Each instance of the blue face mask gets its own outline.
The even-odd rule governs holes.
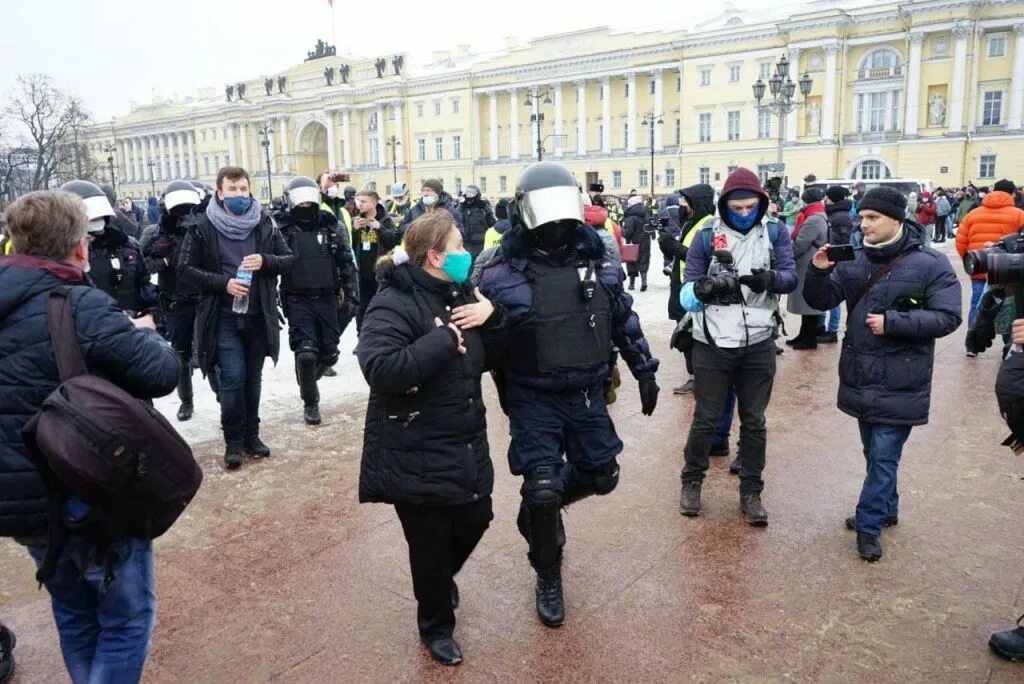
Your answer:
[[[250,210],[253,200],[250,196],[238,196],[236,197],[224,198],[223,202],[226,208],[233,214],[239,216],[245,215]]]
[[[759,211],[753,210],[744,217],[731,208],[727,208],[727,224],[739,231],[744,232],[750,230],[756,224]]]
[[[454,282],[459,283],[463,283],[468,279],[473,259],[471,254],[467,252],[462,252],[458,253],[447,253],[445,262],[440,269],[451,277]]]

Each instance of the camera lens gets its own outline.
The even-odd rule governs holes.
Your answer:
[[[963,265],[965,270],[968,275],[981,275],[987,273],[987,267],[986,258],[988,250],[971,250],[966,253],[963,258]]]
[[[1016,283],[1024,281],[1024,254],[993,253],[988,255],[986,262],[989,283],[996,284],[1005,284]]]

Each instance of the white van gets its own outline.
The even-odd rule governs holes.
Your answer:
[[[933,186],[931,180],[898,178],[888,178],[886,179],[828,179],[818,180],[813,183],[803,183],[801,189],[801,194],[808,188],[819,188],[824,192],[829,186],[839,185],[851,190],[856,183],[862,182],[869,191],[872,187],[882,186],[895,187],[906,197],[912,192],[920,196],[922,192],[932,192]]]

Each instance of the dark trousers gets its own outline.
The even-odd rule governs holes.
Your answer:
[[[881,532],[885,517],[898,515],[899,499],[897,484],[898,468],[904,446],[911,432],[911,426],[878,424],[858,421],[867,466],[865,479],[856,511],[856,531],[878,536]]]
[[[359,306],[356,315],[357,331],[361,330],[363,319],[370,302],[377,291],[377,281],[373,279],[368,280],[360,278],[360,291]]]
[[[192,361],[194,342],[194,327],[196,312],[196,303],[187,301],[168,301],[163,310],[163,317],[166,337],[178,354],[181,365],[177,389],[178,397],[182,403],[191,404],[193,400],[192,375]]]
[[[268,350],[264,319],[260,316],[243,317],[221,311],[218,323],[217,346],[217,362],[222,427],[226,443],[237,443],[259,436],[259,411],[263,364]]]
[[[947,236],[948,216],[938,216],[935,225],[935,241],[940,242],[945,241]]]
[[[289,346],[292,351],[315,350],[321,365],[332,366],[336,363],[339,355],[338,347],[340,335],[338,310],[336,297],[330,296],[314,297],[303,297],[286,295],[284,299],[286,316],[288,321]]]
[[[482,537],[493,518],[491,497],[487,496],[474,503],[449,507],[396,504],[395,509],[401,522],[408,545],[414,593],[418,603],[417,619],[420,635],[428,641],[452,637],[455,624],[455,616],[452,604],[452,591],[454,579]]]
[[[709,465],[709,453],[731,386],[735,391],[741,424],[739,454],[741,462],[740,493],[760,493],[763,489],[762,473],[765,467],[766,435],[765,411],[771,396],[776,367],[776,353],[774,341],[770,339],[745,348],[717,350],[702,342],[695,342],[694,349],[695,410],[685,450],[685,464],[681,475],[683,482],[702,482]]]

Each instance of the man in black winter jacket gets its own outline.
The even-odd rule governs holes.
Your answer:
[[[280,346],[280,329],[277,304],[277,276],[291,268],[294,260],[281,234],[250,193],[248,172],[238,167],[224,167],[218,172],[216,197],[209,204],[205,214],[194,215],[183,244],[178,265],[179,281],[198,290],[201,298],[196,311],[195,352],[203,374],[217,373],[222,426],[226,443],[225,464],[230,470],[241,466],[245,453],[258,458],[270,456],[270,450],[259,438],[259,407],[264,359],[269,356],[276,364]]]
[[[173,350],[156,331],[151,315],[130,319],[108,294],[90,285],[84,271],[88,264],[87,214],[81,198],[66,192],[41,191],[23,196],[8,209],[9,229],[16,255],[0,259],[0,367],[3,375],[0,403],[0,537],[16,537],[40,565],[47,552],[47,488],[22,439],[22,429],[60,382],[45,311],[51,290],[68,286],[75,333],[89,371],[102,376],[142,400],[170,394],[177,381],[178,361]],[[139,681],[146,658],[155,617],[156,596],[151,541],[128,537],[88,536],[72,530],[52,576],[46,580],[66,665],[73,681]],[[64,501],[64,516],[81,528],[95,517],[89,507],[72,495]]]
[[[835,185],[827,188],[824,202],[829,231],[828,240],[831,246],[846,245],[851,244],[853,230],[852,203],[849,198],[849,192],[844,186]],[[836,306],[828,312],[819,315],[817,343],[828,344],[838,342],[838,335],[841,319],[841,306]]]
[[[468,185],[465,190],[463,203],[461,209],[465,246],[475,260],[484,248],[485,237],[488,230],[496,224],[496,219],[489,204],[480,197],[480,189],[474,185]]]

